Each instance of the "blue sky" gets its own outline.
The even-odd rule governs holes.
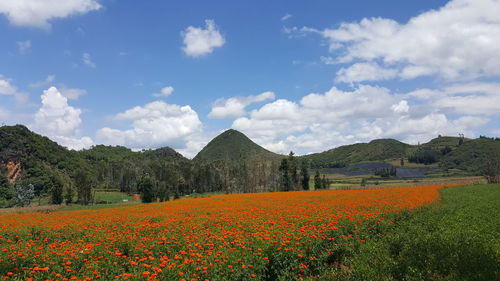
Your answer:
[[[55,0],[45,0],[42,6],[38,0],[4,0],[0,5],[0,118],[3,124],[22,124],[70,148],[79,149],[98,144],[123,145],[136,149],[170,146],[191,158],[214,136],[229,127],[240,130],[268,149],[283,153],[292,150],[300,154],[321,151],[341,145],[387,137],[413,143],[424,142],[438,135],[494,136],[500,134],[500,57],[500,3],[492,0],[412,1],[158,1],[67,0],[64,5]]]

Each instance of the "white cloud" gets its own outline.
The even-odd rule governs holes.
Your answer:
[[[286,13],[288,14],[286,14],[280,19],[283,21],[285,21],[291,18],[292,16],[293,15]]]
[[[255,96],[235,97],[227,99],[220,99],[215,102],[212,106],[212,110],[208,115],[209,118],[235,118],[240,117],[246,114],[245,108],[253,103],[261,102],[267,100],[276,98],[273,92],[268,91]]]
[[[493,83],[473,82],[471,83],[464,83],[456,84],[437,90],[425,89],[421,89],[408,93],[406,97],[415,99],[425,103],[432,107],[444,112],[459,114],[474,115],[485,115],[487,116],[498,115],[500,111],[500,94],[497,89],[500,89],[500,83]]]
[[[99,10],[102,6],[95,0],[67,0],[63,1],[55,0],[46,0],[42,1],[38,0],[2,0],[0,3],[0,14],[4,14],[11,24],[22,26],[42,28],[51,28],[50,20],[58,18],[64,18],[79,14],[84,14],[91,11]]]
[[[64,87],[60,89],[60,93],[65,97],[70,100],[76,100],[82,95],[84,95],[88,92],[84,89],[74,88],[68,88]]]
[[[17,92],[17,88],[11,84],[9,79],[1,79],[0,82],[0,95],[13,95]],[[2,78],[1,75],[0,78]]]
[[[322,94],[312,93],[305,96],[298,103],[284,99],[280,99],[265,105],[251,112],[249,117],[242,117],[235,119],[231,127],[247,134],[258,143],[275,152],[286,153],[291,150],[301,154],[320,151],[351,143],[389,137],[412,143],[428,141],[440,134],[455,135],[459,132],[472,137],[476,129],[486,124],[490,119],[480,116],[462,115],[455,119],[451,119],[437,107],[432,104],[424,104],[425,110],[417,105],[413,106],[409,102],[416,97],[409,95],[395,95],[385,88],[361,85],[352,91],[342,91],[334,87]]]
[[[367,63],[357,63],[352,65],[347,68],[341,68],[336,74],[337,76],[335,80],[338,82],[343,82],[348,83],[366,81],[372,81],[387,80],[396,77],[398,73],[398,71],[394,69],[388,69],[380,67],[378,64],[371,62]]]
[[[356,23],[342,23],[338,28],[319,30],[311,28],[297,28],[287,29],[292,34],[317,33],[329,41],[329,51],[336,56],[334,61],[340,63],[370,62],[381,61],[386,66],[399,69],[398,76],[404,79],[410,79],[425,75],[436,74],[448,80],[463,80],[481,77],[491,77],[500,75],[500,18],[500,1],[490,0],[454,0],[437,10],[430,10],[412,18],[406,23],[399,23],[391,19],[381,18],[366,18]],[[393,73],[379,78],[395,77]],[[368,80],[374,77],[367,75]],[[371,73],[372,68],[366,70]]]
[[[23,55],[28,54],[31,50],[31,41],[29,40],[25,40],[27,41],[19,41],[17,42],[18,48],[19,53]]]
[[[213,20],[205,20],[206,27],[205,29],[197,27],[189,26],[186,30],[182,32],[184,47],[182,48],[186,55],[193,57],[199,57],[207,54],[212,53],[215,48],[222,47],[225,43],[225,39],[217,28]]]
[[[27,93],[19,92],[17,88],[13,85],[11,83],[11,79],[6,78],[1,75],[0,76],[0,95],[13,96],[17,104],[25,104],[27,103],[29,99],[29,95]]]
[[[55,80],[55,75],[48,75],[46,79],[41,81],[33,82],[35,83],[30,83],[28,86],[31,88],[37,88],[44,87],[54,82]]]
[[[41,106],[34,116],[34,124],[31,126],[33,130],[41,134],[48,136],[62,145],[72,149],[79,149],[86,148],[93,144],[92,140],[88,137],[78,137],[80,133],[81,120],[80,116],[81,110],[77,108],[70,106],[66,97],[63,96],[58,89],[54,87],[50,87],[47,91],[46,89],[41,96],[42,104]]]
[[[122,145],[135,149],[150,148],[154,148],[164,146],[170,146],[176,149],[186,149],[188,142],[192,137],[201,132],[202,124],[198,117],[197,113],[189,106],[181,106],[173,104],[168,104],[162,101],[155,101],[142,106],[138,106],[120,113],[113,117],[114,120],[132,121],[132,128],[124,130],[115,129],[107,127],[98,130],[97,134],[97,138],[107,144]]]
[[[96,66],[96,65],[92,60],[91,55],[88,53],[83,53],[82,58],[82,62],[86,65],[92,68],[95,68]]]
[[[393,104],[391,107],[391,109],[396,113],[407,113],[409,110],[409,106],[407,101],[405,100],[403,100],[396,104]]]
[[[170,86],[166,86],[168,87],[163,87],[160,92],[161,93],[156,93],[152,95],[155,97],[167,97],[171,95],[174,91],[174,88]]]

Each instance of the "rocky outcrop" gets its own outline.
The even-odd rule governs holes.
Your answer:
[[[0,166],[2,169],[0,170],[6,170],[8,181],[13,184],[17,182],[20,178],[22,174],[22,169],[21,162],[19,161],[10,160],[6,162],[0,162]]]

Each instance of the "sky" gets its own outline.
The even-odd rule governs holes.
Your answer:
[[[5,125],[21,124],[71,149],[84,149],[98,144],[121,145],[137,150],[170,146],[189,158],[193,157],[216,135],[230,128],[241,131],[257,143],[274,152],[304,154],[319,152],[343,145],[383,138],[393,138],[412,144],[425,142],[440,135],[475,137],[500,136],[500,0],[451,0],[395,1],[391,0],[317,1],[263,0],[250,1],[72,0],[0,0],[0,124]]]

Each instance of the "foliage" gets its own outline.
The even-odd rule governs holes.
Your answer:
[[[484,164],[490,159],[492,155],[496,155],[500,153],[500,141],[484,138],[478,138],[480,139],[467,140],[458,148],[453,150],[442,157],[439,164],[441,168],[452,169],[458,169],[463,170],[475,175],[482,175],[484,172]]]
[[[13,191],[10,183],[5,175],[0,174],[0,198],[4,199],[9,200],[13,197]]]
[[[377,175],[384,178],[392,177],[396,177],[397,173],[397,169],[394,167],[391,168],[379,169],[377,169],[375,170],[374,175]]]
[[[156,197],[156,196],[154,192],[154,183],[152,179],[150,178],[148,174],[147,174],[142,177],[142,178],[139,184],[138,189],[140,191],[141,197],[141,201],[144,203],[151,203]]]
[[[78,201],[80,204],[87,205],[92,201],[92,188],[94,184],[94,182],[89,172],[83,169],[77,169],[74,175],[74,179],[77,190]]]
[[[64,197],[64,201],[67,205],[73,203],[73,201],[75,194],[75,190],[72,184],[66,184],[64,188],[64,192],[63,197]]]
[[[16,205],[22,207],[30,205],[31,201],[35,196],[34,187],[32,184],[27,184],[29,185],[25,186],[21,184],[16,184],[15,187],[15,197]]]
[[[496,156],[498,157],[492,157],[485,162],[484,167],[484,175],[489,183],[500,183],[500,157]]]
[[[193,160],[207,162],[220,161],[225,159],[233,161],[237,161],[242,157],[252,154],[256,155],[263,160],[278,160],[283,157],[267,150],[255,143],[246,136],[240,132],[232,129],[229,129],[213,139],[197,154]]]
[[[412,147],[410,145],[391,139],[377,139],[379,140],[374,140],[369,143],[360,143],[338,147],[321,153],[315,153],[300,157],[309,161],[310,161],[310,167],[314,169],[319,168],[341,168],[349,164],[357,163],[367,161],[377,161],[397,158],[402,155],[406,155],[407,151]]]
[[[289,163],[289,159],[285,158],[284,157],[281,161],[281,165],[280,165],[279,169],[282,174],[281,183],[282,189],[283,187],[282,191],[290,191],[292,186],[292,181],[289,174],[290,168]]]
[[[303,190],[309,190],[310,188],[310,177],[306,161],[302,161],[301,164],[301,169],[300,173],[301,181],[301,186]]]
[[[427,164],[425,165],[432,164],[438,162],[442,154],[438,151],[431,149],[423,148],[425,149],[420,149],[418,150],[412,155],[408,157],[408,161],[412,163]]]
[[[434,280],[438,281],[453,280],[470,280],[479,281],[500,280],[500,226],[498,220],[492,218],[492,214],[500,213],[500,185],[483,185],[479,186],[453,187],[442,190],[442,200],[443,204],[420,212],[398,221],[389,233],[384,234],[380,240],[369,241],[349,257],[342,261],[350,271],[337,270],[321,280]]]
[[[319,171],[316,171],[314,178],[314,188],[315,190],[322,189],[323,185]]]

